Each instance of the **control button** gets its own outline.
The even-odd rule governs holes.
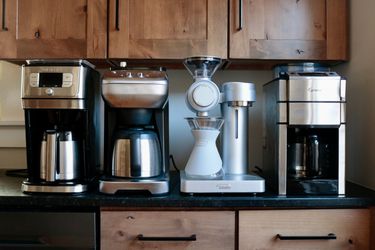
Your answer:
[[[140,78],[144,78],[144,74],[142,72],[138,72],[140,73],[137,73],[137,76]]]
[[[63,73],[63,82],[72,82],[73,80],[73,74],[71,73]]]
[[[62,87],[71,87],[73,82],[71,81],[63,81]]]
[[[131,72],[126,72],[126,77],[130,78],[134,78],[133,77]]]
[[[29,81],[29,83],[31,87],[38,87],[39,79],[39,74],[37,73],[31,73],[29,76],[30,83]]]
[[[46,94],[50,96],[54,94],[54,90],[51,88],[47,88],[45,91]]]
[[[38,81],[33,81],[31,79],[29,83],[31,87],[38,87]]]

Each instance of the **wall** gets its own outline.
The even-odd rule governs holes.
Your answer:
[[[20,67],[9,63],[0,61],[0,140],[0,168],[25,168],[26,166],[25,146],[24,121],[23,111],[21,105],[20,91],[21,75]]]
[[[375,131],[374,127],[375,123],[375,59],[375,34],[374,30],[375,22],[375,17],[374,13],[375,7],[375,0],[363,0],[361,1],[351,1],[350,12],[350,50],[351,58],[349,62],[335,68],[335,70],[348,78],[347,85],[347,152],[347,179],[351,181],[371,188],[375,190]]]

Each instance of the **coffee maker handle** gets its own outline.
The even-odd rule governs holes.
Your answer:
[[[46,181],[51,182],[55,181],[56,179],[57,156],[58,147],[57,142],[57,133],[55,132],[53,133],[47,133],[46,144],[46,170]]]

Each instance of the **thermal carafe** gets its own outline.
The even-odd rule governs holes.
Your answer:
[[[275,189],[280,195],[295,194],[345,195],[345,134],[346,121],[345,116],[346,94],[346,80],[334,72],[325,71],[323,72],[283,72],[274,80],[264,85],[265,100],[264,125],[263,171],[271,188]]]
[[[125,129],[117,131],[115,137],[112,159],[112,175],[116,177],[139,178],[146,178],[158,176],[163,173],[160,144],[157,134],[151,130],[146,130],[142,128],[133,128],[129,129]]]
[[[78,148],[77,141],[73,140],[71,131],[57,132],[53,130],[47,130],[44,134],[43,139],[41,143],[40,170],[40,178],[48,182],[53,182],[57,180],[66,181],[73,180],[79,177],[78,167],[80,163],[78,157]]]

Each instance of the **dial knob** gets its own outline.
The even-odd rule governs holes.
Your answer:
[[[220,100],[220,92],[218,88],[215,83],[207,79],[200,79],[191,85],[188,90],[186,99],[188,106],[192,111],[197,112],[207,112],[215,108],[218,104]]]
[[[207,107],[212,104],[215,100],[215,93],[213,89],[205,85],[201,85],[199,86],[198,86],[193,90],[192,97],[195,103],[200,106],[203,107]]]

